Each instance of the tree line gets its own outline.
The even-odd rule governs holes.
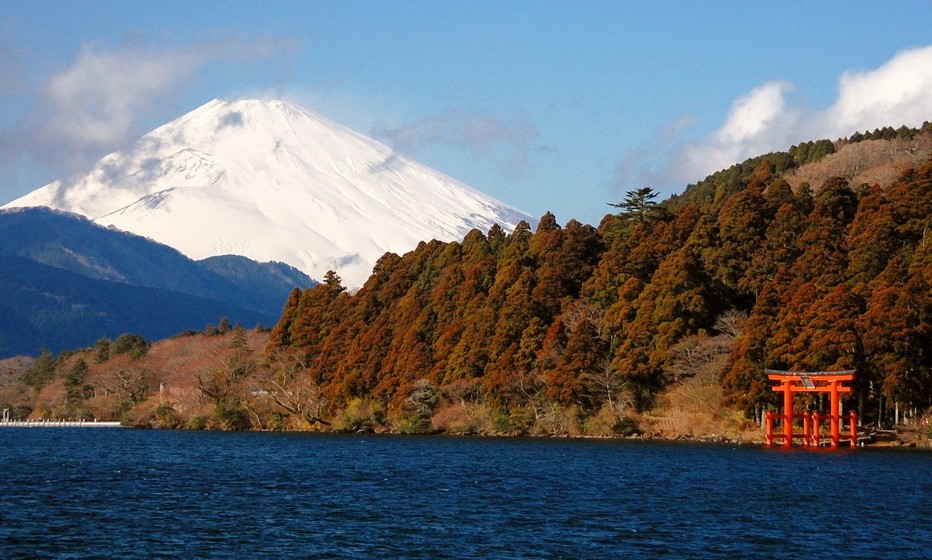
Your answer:
[[[122,417],[134,424],[189,428],[379,430],[406,432],[629,434],[636,429],[638,412],[652,408],[659,394],[713,363],[727,403],[753,418],[778,405],[763,370],[857,370],[854,392],[845,405],[857,408],[866,422],[876,422],[892,409],[923,409],[932,405],[932,247],[932,162],[905,169],[892,185],[851,184],[844,176],[826,180],[816,192],[805,184],[793,190],[782,173],[831,150],[821,140],[743,162],[688,187],[684,194],[658,203],[651,187],[630,190],[597,227],[572,220],[561,226],[553,214],[544,214],[534,230],[523,221],[510,234],[495,226],[485,233],[474,229],[458,242],[427,241],[405,255],[384,254],[363,287],[350,294],[333,271],[316,287],[292,292],[274,329],[247,331],[226,321],[174,340],[174,351],[161,342],[158,358],[152,356],[149,343],[134,334],[98,342],[93,348],[57,358],[45,353],[13,384],[0,375],[0,403],[18,413]]]
[[[626,403],[641,410],[674,379],[675,361],[684,342],[723,333],[730,334],[730,357],[720,376],[728,400],[752,417],[777,403],[764,374],[764,368],[815,371],[857,369],[854,406],[875,420],[885,406],[926,407],[932,404],[932,324],[930,228],[932,221],[932,164],[908,170],[890,187],[849,184],[843,176],[828,180],[816,194],[804,185],[795,193],[781,177],[777,167],[766,158],[729,188],[735,193],[700,204],[654,204],[651,189],[633,190],[597,228],[572,220],[562,227],[548,212],[533,231],[523,222],[510,235],[495,227],[487,235],[474,230],[461,242],[430,242],[403,256],[387,254],[378,262],[369,281],[354,295],[346,292],[333,272],[316,288],[293,292],[267,346],[268,355],[301,355],[308,376],[336,409],[356,399],[383,402],[389,411],[418,410],[414,416],[428,416],[431,400],[415,396],[429,390],[493,407],[503,426],[523,430],[558,407],[585,419],[602,413],[623,424]]]

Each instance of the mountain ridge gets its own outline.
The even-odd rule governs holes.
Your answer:
[[[0,310],[4,314],[0,326],[0,357],[19,355],[37,355],[42,348],[55,352],[90,346],[100,338],[113,338],[126,333],[138,334],[149,340],[162,339],[230,317],[232,321],[252,324],[270,320],[269,315],[221,301],[161,289],[92,278],[21,257],[0,254]]]
[[[27,258],[46,265],[70,271],[90,278],[172,291],[232,303],[267,315],[279,312],[290,290],[296,286],[305,287],[314,285],[314,281],[299,271],[281,263],[258,263],[226,255],[214,257],[207,261],[193,261],[175,249],[138,235],[104,227],[80,215],[42,207],[0,210],[0,254]]]
[[[169,246],[129,233],[103,227],[80,215],[41,207],[0,210],[0,287],[0,357],[15,353],[35,354],[43,347],[57,350],[87,344],[99,338],[133,331],[153,339],[200,328],[225,316],[232,321],[250,325],[275,322],[291,290],[316,284],[299,270],[279,262],[256,263],[244,257],[224,255],[195,262]],[[125,313],[133,308],[140,316]],[[81,286],[76,292],[70,285]]]

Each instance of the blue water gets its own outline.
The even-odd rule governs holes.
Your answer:
[[[0,558],[543,558],[803,558],[932,558],[932,453],[865,449],[838,452],[770,451],[750,447],[578,440],[363,436],[252,433],[242,434],[74,428],[0,428]]]

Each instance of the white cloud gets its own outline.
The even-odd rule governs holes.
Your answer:
[[[99,150],[125,141],[145,108],[170,96],[176,85],[188,79],[197,68],[206,62],[207,58],[196,49],[181,51],[154,51],[143,48],[130,48],[113,51],[102,51],[86,46],[80,53],[72,66],[50,78],[41,91],[45,109],[41,130],[46,139],[70,145],[81,150]]]
[[[679,145],[665,168],[657,174],[658,180],[679,190],[687,183],[700,180],[711,173],[752,157],[773,151],[785,150],[795,143],[825,138],[833,139],[884,126],[898,127],[902,125],[915,127],[932,118],[932,45],[901,52],[876,70],[844,73],[839,79],[837,99],[831,106],[822,110],[788,104],[787,95],[795,89],[793,84],[783,81],[765,83],[734,102],[722,126],[705,139]]]
[[[784,100],[784,94],[792,89],[792,85],[788,82],[771,82],[759,87],[746,96],[734,102],[728,117],[723,127],[715,132],[713,139],[717,145],[728,147],[757,142],[771,134],[773,129],[783,127],[780,119],[784,118],[787,111]]]
[[[19,121],[0,132],[0,142],[6,165],[13,169],[33,166],[62,175],[77,170],[110,152],[124,147],[152,127],[152,116],[164,113],[174,116],[177,93],[189,87],[205,67],[216,62],[255,63],[294,50],[294,45],[287,42],[269,39],[245,41],[232,37],[177,48],[163,48],[134,43],[108,48],[92,44],[84,45],[68,66],[38,80],[27,94],[36,101],[20,115]]]
[[[837,102],[823,114],[825,133],[837,136],[847,136],[854,132],[886,126],[898,127],[899,125],[916,126],[932,118],[932,45],[926,47],[902,52],[876,70],[865,72],[847,72],[839,79],[839,96]]]
[[[733,103],[724,124],[709,137],[697,143],[686,145],[675,157],[672,163],[673,174],[689,180],[700,179],[710,173],[759,154],[779,149],[792,137],[803,121],[800,117],[800,110],[788,108],[784,96],[793,89],[792,83],[783,81],[765,83]]]
[[[532,145],[539,135],[538,130],[526,119],[519,117],[504,119],[485,114],[450,110],[443,113],[432,115],[415,122],[392,128],[378,128],[372,132],[375,137],[387,142],[395,151],[412,156],[425,147],[444,145],[465,149],[475,158],[493,161],[506,176],[519,176],[526,168]]]

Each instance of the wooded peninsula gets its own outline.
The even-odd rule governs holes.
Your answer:
[[[562,225],[548,212],[533,229],[523,222],[510,234],[494,226],[488,233],[473,230],[460,242],[424,242],[406,255],[384,254],[363,286],[351,294],[333,271],[317,287],[293,291],[275,327],[247,329],[227,322],[153,343],[133,335],[99,340],[93,348],[3,361],[0,367],[0,404],[15,417],[117,420],[139,427],[241,430],[311,430],[357,432],[693,437],[761,440],[761,415],[779,405],[764,368],[801,371],[857,370],[853,393],[844,401],[868,425],[883,426],[906,420],[920,426],[932,416],[932,124],[920,129],[883,129],[841,140],[811,142],[742,162],[689,186],[681,195],[659,202],[650,187],[629,190],[597,227],[571,220]],[[797,406],[820,409],[819,398],[801,396]]]

